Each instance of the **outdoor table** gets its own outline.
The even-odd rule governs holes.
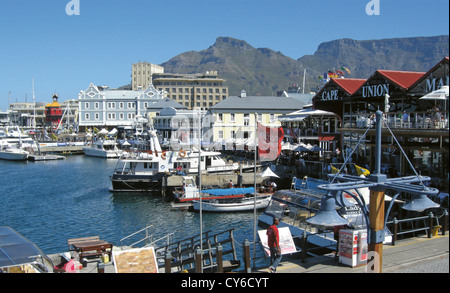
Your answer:
[[[72,245],[75,251],[79,253],[79,255],[80,261],[83,257],[92,256],[100,256],[104,253],[108,253],[109,257],[110,260],[112,255],[112,250],[113,244],[107,242],[102,240],[95,240],[93,241],[88,241],[84,242],[74,243]]]

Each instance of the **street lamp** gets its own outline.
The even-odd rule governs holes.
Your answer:
[[[345,219],[341,218],[343,221],[338,220],[331,211],[336,203],[336,198],[332,199],[340,190],[342,192],[349,189],[370,188],[370,197],[369,210],[355,195],[350,192],[349,193],[360,205],[365,217],[368,228],[368,235],[369,253],[374,257],[376,272],[381,272],[382,262],[382,251],[385,234],[385,228],[387,217],[385,219],[385,190],[389,189],[399,191],[399,192],[392,200],[391,204],[388,209],[388,214],[397,196],[402,192],[414,194],[413,200],[402,207],[407,210],[423,211],[423,209],[440,206],[427,198],[427,195],[434,195],[439,193],[439,190],[421,185],[409,184],[417,182],[430,181],[430,177],[416,176],[411,176],[396,178],[388,178],[380,172],[381,168],[381,137],[382,111],[376,111],[376,135],[375,158],[375,172],[366,178],[349,175],[335,174],[329,175],[339,182],[335,183],[319,185],[318,188],[329,191],[326,196],[322,199],[322,204],[320,212],[313,217],[306,219],[307,222],[312,224],[317,223],[324,226],[331,226],[344,225],[348,223]]]

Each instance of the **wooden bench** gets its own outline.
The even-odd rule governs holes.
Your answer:
[[[69,251],[74,251],[79,253],[79,259],[81,260],[85,257],[100,256],[104,253],[108,253],[110,261],[112,258],[112,250],[113,244],[107,242],[102,240],[100,240],[99,236],[93,236],[91,237],[78,238],[72,239],[68,239]]]

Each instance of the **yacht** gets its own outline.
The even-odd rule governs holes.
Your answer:
[[[0,131],[0,159],[6,160],[17,161],[23,161],[27,160],[29,155],[33,152],[38,151],[38,145],[32,138],[27,135],[22,133],[18,127],[10,127],[8,126]]]
[[[118,158],[120,155],[121,151],[117,146],[117,142],[113,140],[103,139],[99,139],[95,141],[89,146],[85,147],[83,147],[83,151],[86,156],[100,157],[105,158]]]

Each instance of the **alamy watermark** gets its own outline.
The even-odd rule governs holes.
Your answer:
[[[366,6],[366,14],[370,16],[375,15],[380,15],[380,0],[371,0]]]
[[[71,0],[66,4],[65,11],[68,16],[76,15],[80,15],[80,0]]]

